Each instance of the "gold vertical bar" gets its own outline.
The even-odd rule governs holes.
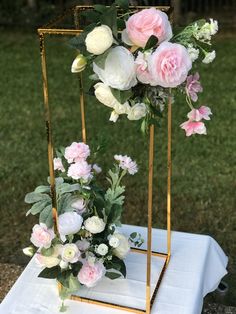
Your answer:
[[[52,135],[51,120],[49,104],[48,93],[48,88],[47,73],[46,64],[45,43],[45,39],[43,34],[39,34],[40,40],[40,51],[41,59],[42,73],[43,83],[44,105],[44,111],[46,127],[47,137],[48,159],[50,178],[51,197],[52,199],[52,212],[54,224],[54,229],[56,233],[58,230],[58,216],[56,207],[57,207],[56,201],[55,178],[54,170],[53,155],[53,148]]]
[[[154,151],[154,125],[151,125],[149,130],[150,134],[149,145],[149,164],[148,185],[148,233],[147,254],[147,267],[146,288],[146,314],[150,314],[151,308],[151,267],[152,245],[152,218],[153,196],[153,173]]]
[[[85,106],[84,95],[83,78],[82,72],[80,72],[79,75],[79,79],[80,97],[80,102],[81,114],[82,132],[82,139],[85,144],[86,142],[86,130],[85,113]]]
[[[167,184],[167,246],[168,260],[169,260],[171,252],[171,174],[172,170],[171,151],[171,145],[172,125],[172,98],[173,97],[169,96],[168,103],[168,143],[167,162],[167,169],[168,173]],[[171,89],[169,92],[171,93]]]

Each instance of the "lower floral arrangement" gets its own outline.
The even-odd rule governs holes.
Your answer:
[[[32,206],[26,214],[39,215],[39,224],[34,225],[30,240],[33,245],[24,249],[24,253],[29,256],[35,255],[36,262],[44,269],[40,272],[39,277],[57,280],[60,287],[60,296],[62,300],[61,311],[66,311],[64,301],[80,289],[83,285],[89,288],[93,287],[105,276],[113,280],[122,277],[126,277],[126,267],[124,260],[129,252],[131,244],[140,248],[144,241],[138,232],[132,232],[128,238],[117,229],[121,226],[121,217],[123,209],[125,188],[122,184],[122,180],[127,174],[134,175],[138,170],[137,163],[127,156],[114,155],[114,167],[108,171],[107,179],[108,185],[105,189],[99,185],[99,174],[103,171],[93,160],[89,146],[83,143],[73,142],[70,146],[57,150],[57,158],[54,158],[54,170],[58,173],[55,182],[58,219],[57,226],[54,225],[52,211],[52,199],[50,195],[50,184],[38,186],[34,191],[26,195],[25,202]]]

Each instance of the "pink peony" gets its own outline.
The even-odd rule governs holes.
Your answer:
[[[83,181],[88,181],[91,177],[91,165],[90,165],[85,161],[84,160],[80,162],[76,162],[75,164],[70,165],[67,175],[70,177],[71,177],[76,180],[81,179],[85,180]]]
[[[181,84],[186,80],[188,73],[192,66],[192,63],[186,48],[179,44],[175,44],[167,42],[163,42],[150,57],[149,64],[149,70],[152,75],[153,82],[151,84],[153,87],[158,85],[164,87],[176,87]]]
[[[134,14],[130,17],[126,23],[126,30],[129,38],[133,44],[139,47],[145,47],[146,44],[151,35],[155,35],[158,39],[159,43],[163,41],[168,40],[172,37],[172,31],[170,23],[167,15],[163,12],[154,8],[144,9],[139,12]]]
[[[90,288],[90,287],[94,287],[98,282],[104,275],[106,271],[104,266],[101,262],[97,262],[92,265],[87,262],[85,262],[78,274],[78,279],[80,283]]]
[[[65,169],[62,163],[62,162],[61,158],[54,158],[54,170],[61,170],[59,171],[65,172]]]
[[[65,151],[65,155],[64,155],[68,162],[68,163],[77,162],[84,160],[86,160],[89,155],[90,155],[90,151],[89,146],[81,142],[80,143],[74,142],[70,145],[71,146],[66,147]]]
[[[203,122],[194,121],[188,120],[180,125],[181,128],[185,130],[186,134],[186,136],[191,136],[193,134],[202,134],[207,135],[206,128]]]
[[[190,75],[187,77],[186,88],[186,92],[190,97],[192,100],[192,101],[196,102],[198,98],[197,92],[198,93],[203,91],[203,89],[199,81],[200,75],[199,77],[199,73],[195,73],[194,75]]]
[[[208,120],[210,120],[209,114],[210,116],[212,113],[210,108],[205,106],[202,106],[198,109],[193,109],[189,112],[187,116],[190,120],[199,121],[203,119]]]
[[[135,61],[136,68],[136,72],[137,78],[141,83],[146,84],[150,84],[152,80],[151,74],[148,68],[148,58],[150,55],[150,53],[143,53],[139,51],[137,57]]]
[[[43,223],[39,223],[41,224],[37,224],[33,227],[31,236],[30,240],[36,247],[41,248],[49,248],[51,245],[51,241],[55,238],[55,234],[53,230],[54,229],[48,229],[46,225]]]
[[[114,158],[116,160],[119,162],[119,167],[123,169],[123,170],[127,170],[129,174],[134,175],[136,172],[137,174],[138,168],[136,162],[134,161],[129,157],[125,155],[126,156],[119,155],[115,155]]]

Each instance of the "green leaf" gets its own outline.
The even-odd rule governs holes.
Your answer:
[[[45,223],[49,229],[50,228],[53,226],[52,206],[50,205],[48,205],[48,206],[44,208],[44,210],[40,213],[39,220],[40,223]]]
[[[131,96],[132,98],[133,93],[131,89],[126,91],[119,91],[121,90],[111,88],[111,91],[114,97],[122,104],[124,104]]]
[[[129,1],[127,0],[116,0],[115,3],[124,10],[128,10],[129,8]]]
[[[27,213],[27,214],[30,213],[33,215],[35,215],[39,213],[46,207],[51,203],[51,200],[46,200],[48,201],[42,201],[35,203]]]
[[[134,232],[130,234],[130,237],[133,239],[135,239],[137,235],[137,232]]]
[[[48,257],[52,255],[54,253],[54,249],[55,248],[51,247],[47,249],[46,248],[42,248],[40,251],[40,253],[44,256]]]
[[[118,30],[124,30],[126,28],[126,24],[124,20],[125,19],[119,18],[117,20],[117,26]]]
[[[47,186],[41,185],[37,187],[36,188],[34,192],[39,193],[50,193],[50,186]]]
[[[76,191],[81,191],[81,187],[78,183],[74,184],[64,183],[59,186],[58,185],[57,192],[60,196],[61,195],[65,193],[70,193]]]
[[[50,201],[51,199],[49,195],[40,193],[32,192],[27,194],[26,194],[25,198],[25,202],[29,204],[35,203],[41,201],[48,200]]]
[[[110,49],[107,50],[102,54],[98,56],[94,59],[94,63],[99,67],[102,69],[106,68],[105,67],[105,65],[106,59],[110,51]]]
[[[107,9],[108,8],[104,5],[98,4],[93,6],[95,11],[96,11],[103,14]]]
[[[83,265],[82,262],[77,261],[79,262],[75,263],[74,263],[70,266],[72,266],[72,274],[75,276],[77,276],[79,272]]]
[[[52,279],[56,279],[57,277],[61,272],[61,270],[59,266],[55,266],[51,268],[46,268],[40,272],[40,275],[39,273],[38,277],[43,278]]]
[[[147,50],[148,50],[156,46],[158,42],[158,38],[154,35],[151,35],[148,40],[144,49]]]
[[[114,255],[112,261],[116,263],[114,264],[118,264],[120,266],[119,270],[125,278],[126,276],[126,266],[123,260],[122,260],[115,256]]]
[[[93,10],[86,10],[82,12],[81,15],[82,17],[83,15],[86,19],[87,20],[92,22],[97,23],[100,21],[100,15],[97,11]]]
[[[104,24],[110,27],[112,31],[114,36],[117,37],[117,9],[115,4],[113,4],[100,16],[100,20],[101,24]]]
[[[106,272],[105,276],[112,280],[116,279],[122,276],[121,275],[121,274],[113,272]]]

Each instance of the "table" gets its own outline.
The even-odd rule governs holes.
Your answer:
[[[163,314],[200,314],[202,309],[204,295],[215,290],[223,276],[227,273],[226,268],[228,260],[227,257],[214,239],[209,236],[172,231],[172,253],[170,261],[157,295],[153,308],[152,313]],[[54,281],[36,277],[40,270],[36,265],[34,259],[32,259],[13,287],[5,298],[0,306],[0,314],[54,314],[59,313],[59,309],[60,301],[55,283]],[[145,296],[140,293],[144,287],[145,273],[145,260],[140,261],[131,253],[126,261],[128,270],[131,274],[130,282],[119,278],[118,289],[115,281],[111,281],[100,283],[92,292],[90,289],[89,296],[94,295],[103,294],[111,300],[129,300],[129,291],[135,292],[136,299],[130,301],[137,305],[142,306]],[[65,302],[69,307],[67,314],[125,314],[127,312],[69,300]],[[166,231],[157,229],[153,229],[153,249],[162,252],[166,252]],[[146,228],[127,225],[122,226],[123,232],[128,235],[134,231],[140,232],[146,239]],[[153,260],[153,265],[152,280],[158,267],[154,267],[162,261]]]

